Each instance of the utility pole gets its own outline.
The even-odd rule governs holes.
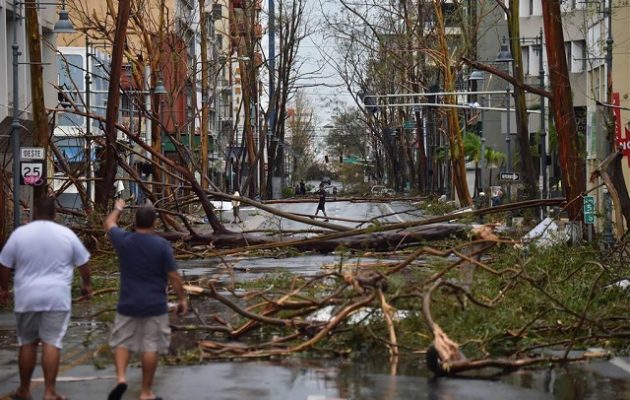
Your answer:
[[[612,0],[608,0],[607,11],[606,9],[607,25],[606,54],[605,58],[607,74],[607,100],[608,104],[613,104],[613,90],[612,67],[613,47],[614,41],[612,35]],[[603,229],[603,241],[606,246],[611,246],[614,242],[614,237],[612,231],[612,199],[609,190],[604,190],[604,211],[605,215]],[[615,135],[616,131],[615,127],[617,122],[612,108],[608,108],[608,139],[606,143],[606,155],[611,153],[615,139]],[[611,178],[615,175],[614,168],[611,174]],[[616,221],[622,225],[623,221]]]
[[[545,96],[541,96],[540,110],[541,148],[540,166],[542,178],[541,199],[547,199],[547,160],[546,137],[545,105]],[[543,39],[543,29],[541,28],[538,40],[539,42],[539,84],[541,89],[544,90],[545,86],[545,76],[543,54],[544,54]]]
[[[272,148],[273,144],[272,137],[275,131],[276,118],[275,101],[275,7],[274,0],[269,0],[269,23],[268,21],[269,27],[269,111],[268,138],[267,142],[268,148],[267,178],[267,198],[273,198],[273,166],[274,160]]]
[[[201,149],[200,153],[201,163],[201,185],[204,190],[208,188],[208,176],[209,172],[208,159],[208,145],[209,123],[209,71],[208,48],[208,39],[207,14],[205,11],[205,0],[199,0],[201,40],[201,83],[202,99],[200,139],[200,143]]]
[[[86,67],[85,74],[85,94],[86,118],[86,137],[85,141],[87,166],[86,171],[86,185],[89,201],[91,201],[93,192],[92,173],[91,141],[91,120],[89,116],[91,112],[91,78],[90,57],[91,57],[89,37],[86,30],[86,42],[85,63]],[[84,208],[87,208],[89,205],[85,203]]]
[[[105,211],[110,200],[113,196],[113,186],[115,181],[118,159],[116,146],[117,132],[115,124],[117,120],[120,103],[120,89],[119,84],[121,77],[121,71],[128,23],[131,7],[131,0],[121,0],[119,3],[114,42],[112,53],[110,83],[108,91],[106,115],[105,128],[106,126],[105,139],[106,146],[104,150],[104,160],[101,161],[99,172],[100,179],[96,196],[96,206]]]
[[[33,124],[33,143],[35,147],[40,147],[44,149],[44,162],[47,163],[48,157],[47,158],[49,143],[47,114],[45,109],[43,79],[43,70],[41,46],[37,8],[39,7],[38,2],[34,0],[25,0],[25,17],[30,66],[31,90],[31,101]],[[33,186],[33,198],[35,202],[47,194],[47,185],[43,184],[37,186]],[[46,177],[45,174],[43,177],[45,182]]]
[[[572,100],[571,83],[570,83],[565,50],[560,3],[555,1],[542,1],[545,41],[545,45],[550,73],[549,75],[553,100],[552,104],[558,136],[559,154],[563,185],[569,205],[567,208],[569,219],[573,221],[578,221],[582,213],[583,202],[581,197],[586,188],[586,182],[582,159],[580,155],[575,116]]]
[[[17,27],[18,21],[18,16],[17,4],[13,3],[13,32],[12,55],[13,79],[13,114],[11,128],[11,134],[13,161],[13,230],[17,229],[20,225],[20,169],[20,137],[21,125],[19,119],[19,54],[20,56],[18,41],[18,31]]]
[[[506,172],[512,172],[512,160],[511,137],[511,118],[510,91],[511,93],[509,82],[506,89],[506,100],[507,104],[506,106],[507,110],[506,131],[506,138],[507,164]],[[509,181],[507,184],[507,194],[508,202],[512,202],[511,188],[511,184]]]

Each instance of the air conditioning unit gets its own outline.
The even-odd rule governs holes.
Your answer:
[[[220,20],[222,17],[222,5],[219,3],[214,3],[213,6],[212,11],[212,15],[214,20]]]

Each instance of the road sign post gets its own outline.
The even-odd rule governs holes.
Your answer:
[[[45,149],[42,147],[20,147],[20,160],[45,160]]]
[[[583,201],[584,199],[583,205],[584,223],[591,225],[595,223],[595,196],[584,196]]]
[[[46,164],[44,160],[36,160],[32,161],[20,161],[20,184],[30,186],[40,186],[44,184],[46,179]]]
[[[501,172],[499,176],[500,180],[505,181],[511,182],[515,182],[520,180],[520,176],[518,173],[514,172]]]

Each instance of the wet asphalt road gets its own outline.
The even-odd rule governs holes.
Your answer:
[[[386,400],[409,399],[449,400],[462,399],[630,399],[630,358],[623,358],[616,364],[606,361],[541,370],[522,371],[493,380],[469,379],[432,379],[419,359],[399,368],[396,375],[392,375],[387,361],[316,360],[293,358],[275,362],[214,362],[191,366],[160,366],[155,383],[155,392],[165,399],[268,400],[321,400],[344,399]],[[92,364],[92,354],[97,344],[106,340],[108,332],[107,324],[90,324],[75,318],[72,322],[66,339],[58,389],[71,399],[104,399],[114,383],[112,366],[101,369]],[[252,278],[262,273],[284,268],[297,269],[305,273],[318,273],[323,265],[337,262],[336,255],[278,259],[232,259],[241,279]],[[13,337],[14,321],[11,313],[4,310],[0,312],[0,335],[4,344],[0,347],[0,396],[9,393],[18,384],[15,341]],[[407,204],[397,204],[330,202],[327,206],[328,215],[360,220],[413,208]],[[304,229],[308,226],[292,221],[282,220],[244,208],[246,220],[242,227],[249,229],[277,228],[279,223],[285,229]],[[189,275],[210,275],[219,263],[215,260],[199,260],[182,265]],[[140,379],[140,370],[136,361],[129,370],[130,387],[124,399],[138,399]],[[274,205],[285,211],[308,214],[314,214],[316,203]],[[399,222],[419,218],[419,213],[386,217],[387,222]],[[33,388],[34,399],[42,398],[43,383],[35,382]],[[74,314],[88,313],[94,310],[76,310]],[[86,331],[90,332],[91,342],[86,342]],[[355,223],[335,222],[354,227]],[[39,366],[34,377],[41,377]]]
[[[326,203],[326,212],[328,216],[332,218],[330,222],[336,224],[353,228],[357,227],[361,222],[370,220],[384,215],[384,218],[378,218],[379,223],[395,223],[421,219],[421,212],[415,207],[406,203],[401,202],[383,203],[352,203],[344,201],[330,201]],[[260,213],[263,217],[262,223],[256,227],[262,229],[299,230],[312,228],[311,226],[303,223],[285,219],[265,213]],[[317,208],[317,202],[310,202],[308,203],[293,203],[273,204],[271,206],[280,210],[297,214],[314,215]],[[342,221],[337,221],[333,218],[342,218],[352,220],[358,222]],[[324,216],[320,211],[319,216]],[[247,226],[248,230],[253,227]]]
[[[532,371],[521,371],[498,379],[435,379],[430,377],[420,364],[409,365],[396,375],[389,375],[387,363],[372,362],[320,361],[294,358],[282,361],[213,362],[202,365],[188,366],[159,366],[154,387],[156,392],[165,399],[251,400],[322,400],[327,399],[403,400],[418,399],[440,400],[473,399],[477,400],[496,399],[522,400],[533,399],[630,399],[630,377],[622,374],[599,374],[595,371],[605,369],[604,362],[591,363],[589,369],[581,366]],[[81,365],[62,372],[58,390],[73,399],[104,399],[114,383],[114,372],[112,367],[97,369],[90,365]],[[129,389],[124,399],[138,399],[141,370],[135,365],[130,368],[128,377]],[[0,389],[3,394],[15,387],[18,377],[14,374],[6,374],[7,365],[0,369]],[[35,382],[33,390],[34,398],[42,398],[42,382]],[[82,377],[92,380],[68,382]],[[38,370],[35,377],[42,376]]]

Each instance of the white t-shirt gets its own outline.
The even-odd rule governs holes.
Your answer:
[[[240,207],[240,201],[234,200],[232,200],[232,207]],[[240,197],[240,193],[237,191],[236,190],[233,194],[233,196],[238,197]]]
[[[74,267],[86,264],[90,258],[90,254],[76,235],[68,228],[51,221],[37,220],[16,229],[9,238],[0,254],[0,264],[6,267],[14,269],[15,312],[66,311],[71,310],[71,289]]]

